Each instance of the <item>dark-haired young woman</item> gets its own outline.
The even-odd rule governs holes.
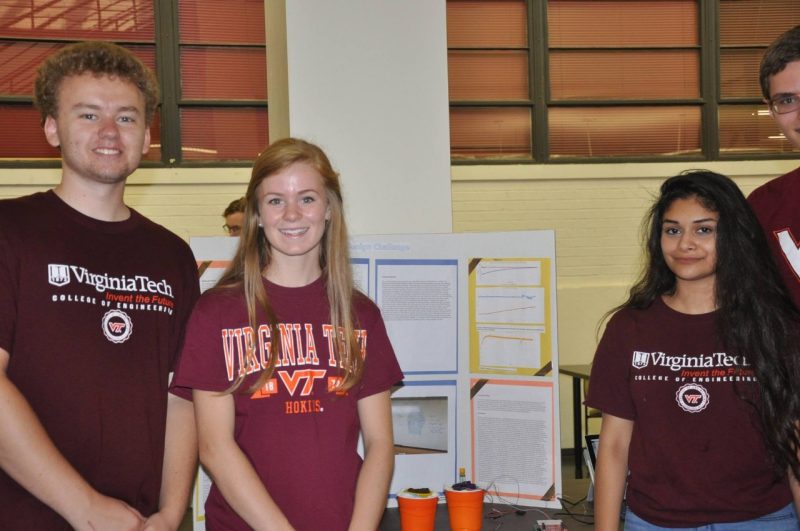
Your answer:
[[[762,230],[737,186],[729,178],[703,170],[666,179],[648,217],[647,260],[641,279],[631,288],[629,299],[611,316],[595,356],[586,404],[603,411],[596,490],[596,528],[601,531],[617,530],[626,481],[628,509],[625,530],[638,531],[666,529],[741,530],[798,530],[798,522],[792,495],[797,489],[794,477],[800,472],[796,423],[800,411],[797,381],[800,319],[773,265]]]

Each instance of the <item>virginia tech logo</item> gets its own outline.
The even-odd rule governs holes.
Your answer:
[[[641,369],[647,367],[649,363],[650,353],[646,352],[634,351],[632,361],[632,366],[637,369]]]
[[[120,310],[110,310],[102,317],[102,329],[104,334],[108,340],[114,343],[123,343],[131,336],[133,327],[130,317],[124,312]]]
[[[678,389],[676,396],[676,400],[681,408],[685,411],[691,413],[696,413],[702,411],[707,407],[710,400],[708,391],[701,385],[692,383],[684,385]]]
[[[70,282],[70,277],[69,266],[60,264],[48,264],[48,279],[50,284],[59,287],[66,285]]]

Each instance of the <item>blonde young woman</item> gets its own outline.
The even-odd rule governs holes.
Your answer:
[[[389,388],[403,378],[377,306],[353,288],[339,179],[323,151],[312,143],[290,138],[273,143],[256,160],[246,195],[247,204],[241,242],[232,263],[216,287],[201,297],[189,322],[182,356],[172,391],[185,396],[191,390],[195,405],[201,460],[215,482],[205,507],[209,531],[257,529],[336,530],[376,529],[384,508],[393,466],[393,444]],[[358,433],[363,434],[365,455],[363,463],[357,452]]]

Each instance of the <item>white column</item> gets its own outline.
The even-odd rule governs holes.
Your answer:
[[[350,229],[353,234],[452,232],[447,79],[446,8],[444,0],[285,0],[289,122],[289,134],[317,143],[325,149],[342,178]]]

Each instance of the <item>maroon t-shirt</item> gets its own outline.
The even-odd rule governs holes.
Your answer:
[[[190,250],[183,240],[133,211],[127,221],[106,223],[83,215],[66,205],[51,191],[11,200],[0,201],[0,347],[11,353],[6,375],[24,395],[60,452],[95,489],[104,494],[123,500],[147,516],[157,510],[163,461],[168,375],[180,350],[183,328],[198,294],[197,268]],[[0,529],[70,530],[63,519],[0,471]]]
[[[360,383],[341,396],[327,391],[341,374],[332,358],[331,346],[333,339],[329,306],[323,279],[304,287],[286,288],[265,281],[265,288],[278,320],[279,332],[271,338],[265,317],[258,313],[256,350],[259,366],[248,367],[244,357],[245,337],[250,337],[244,300],[240,290],[222,289],[205,292],[191,315],[181,360],[171,391],[186,397],[191,389],[223,392],[234,383],[241,370],[251,372],[234,395],[235,413],[234,437],[276,503],[298,531],[325,529],[329,531],[347,530],[352,515],[356,482],[361,463],[357,448],[360,427],[357,409],[359,399],[387,390],[403,378],[377,306],[364,296],[356,293],[354,300],[360,346],[365,357],[365,369]],[[247,530],[251,529],[229,506],[214,485],[206,503],[206,525],[209,530]],[[280,360],[270,381],[254,393],[248,391],[257,378],[271,341],[280,341]]]
[[[646,310],[622,309],[611,318],[595,355],[586,404],[603,412],[635,422],[629,449],[630,474],[626,498],[631,510],[646,521],[662,527],[694,527],[708,524],[749,520],[775,511],[790,503],[791,495],[785,477],[776,482],[758,425],[757,414],[740,396],[753,398],[759,393],[752,367],[746,357],[724,351],[716,337],[715,314],[689,315],[673,311],[659,298]]]
[[[774,258],[786,286],[790,292],[795,305],[800,306],[800,238],[800,192],[800,167],[759,187],[750,194],[748,200],[764,231]]]

